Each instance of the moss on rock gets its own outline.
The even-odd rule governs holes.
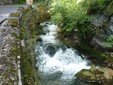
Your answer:
[[[50,16],[47,12],[47,7],[44,5],[40,5],[36,7],[31,8],[33,7],[30,6],[26,8],[22,8],[18,11],[20,12],[13,13],[9,16],[14,17],[19,17],[19,19],[17,19],[13,18],[9,19],[9,22],[12,27],[16,27],[18,31],[16,34],[15,30],[12,34],[15,38],[15,42],[13,47],[11,48],[11,52],[12,54],[10,55],[16,56],[14,57],[20,56],[20,65],[22,77],[22,81],[23,85],[41,85],[40,80],[37,69],[36,70],[35,61],[36,61],[35,58],[35,53],[34,49],[35,49],[36,42],[38,35],[44,33],[41,26],[40,27],[40,23],[41,23],[49,19],[50,17]],[[22,15],[20,18],[21,13]]]
[[[26,9],[22,9],[23,14],[20,20],[20,27],[19,25],[21,33],[20,34],[20,39],[25,41],[26,44],[25,47],[22,47],[21,45],[22,50],[21,48],[21,68],[23,69],[21,69],[23,76],[23,80],[22,78],[24,85],[41,85],[40,81],[39,83],[40,80],[38,76],[38,72],[36,72],[35,61],[35,55],[34,51],[37,37],[40,33],[43,33],[42,28],[40,25],[40,23],[50,18],[49,13],[48,15],[47,10],[45,6],[41,6],[35,7],[34,8],[30,7],[29,7]]]
[[[16,13],[12,13],[8,16],[13,17],[19,17],[20,16],[20,12],[14,12]]]
[[[14,27],[18,27],[18,18],[11,18],[8,20],[11,26]]]
[[[76,76],[78,78],[82,81],[90,82],[95,83],[93,82],[100,83],[103,85],[111,85],[113,81],[113,70],[109,68],[100,67],[96,68],[94,65],[88,70],[84,69],[77,73]]]

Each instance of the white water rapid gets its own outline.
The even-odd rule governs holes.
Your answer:
[[[38,44],[35,50],[36,54],[37,62],[37,64],[36,64],[38,68],[40,76],[41,76],[42,84],[45,85],[72,85],[72,81],[76,78],[75,77],[74,75],[78,72],[83,69],[88,69],[91,67],[89,66],[88,65],[89,61],[87,61],[83,55],[80,55],[80,53],[72,48],[68,48],[56,39],[57,31],[56,31],[58,27],[56,25],[48,23],[43,23],[44,27],[45,26],[43,29],[46,33],[47,34],[43,35],[40,36],[41,40]],[[74,83],[73,85],[75,85]]]

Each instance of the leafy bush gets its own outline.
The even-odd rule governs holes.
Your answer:
[[[109,47],[113,47],[113,35],[111,35],[105,38],[106,43],[103,43],[104,46]]]
[[[50,12],[52,16],[52,21],[57,24],[62,28],[61,30],[62,32],[71,33],[75,31],[76,30],[78,30],[79,37],[82,38],[86,39],[87,37],[86,35],[90,33],[91,35],[92,28],[90,28],[90,23],[91,17],[86,14],[86,10],[87,11],[85,7],[84,8],[81,2],[78,2],[78,0],[64,0],[60,1],[62,0],[56,0],[58,1],[53,0],[53,2],[51,4],[50,8]],[[86,24],[88,25],[85,25]]]
[[[20,41],[19,45],[15,46],[19,48],[17,49],[19,52],[20,57],[20,61],[22,77],[22,81],[23,85],[41,85],[40,82],[39,76],[35,67],[35,58],[34,49],[36,42],[35,42],[39,33],[41,29],[40,23],[45,21],[49,19],[50,17],[48,13],[47,14],[47,9],[46,5],[39,5],[36,7],[32,7],[30,6],[26,8],[21,8],[20,11],[21,12],[20,15],[22,12],[22,16],[19,19],[19,28],[18,26],[19,31],[19,35],[15,34],[12,35],[15,35],[16,39],[17,37],[19,42]],[[21,42],[23,39],[25,43],[25,46],[23,46],[22,47]]]
[[[53,0],[53,2],[51,4],[50,8],[50,12],[52,16],[52,21],[57,24],[62,25],[63,25],[63,28],[67,31],[72,31],[69,29],[73,29],[71,28],[73,27],[76,22],[77,24],[76,20],[78,17],[77,18],[78,13],[76,12],[80,12],[78,10],[79,6],[78,8],[79,5],[74,1],[76,0],[64,0],[60,1],[62,0],[56,0],[58,1]]]
[[[50,10],[49,11],[52,16],[52,21],[56,24],[58,24],[61,29],[61,33],[62,32],[65,34],[72,34],[72,33],[74,34],[77,29],[78,31],[78,36],[80,40],[84,41],[84,40],[89,42],[95,34],[95,30],[94,32],[93,27],[91,23],[92,17],[91,15],[96,14],[107,13],[106,9],[113,7],[111,5],[112,0],[106,0],[108,1],[104,0],[52,0],[52,2],[50,6]]]

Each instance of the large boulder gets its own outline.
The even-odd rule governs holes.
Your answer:
[[[91,46],[92,45],[96,48],[100,50],[100,49],[104,51],[111,52],[113,52],[113,17],[111,17],[109,22],[106,22],[105,24],[105,18],[104,18],[101,20],[98,19],[97,21],[98,23],[96,24],[95,22],[94,26],[102,26],[101,29],[99,28],[96,29],[100,29],[96,31],[96,35],[92,38]],[[102,23],[99,23],[100,21]],[[104,24],[103,26],[101,25]]]
[[[91,23],[96,27],[100,27],[104,25],[103,24],[107,21],[107,17],[103,15],[98,15],[94,16],[93,14],[93,19]]]
[[[75,75],[77,78],[78,79],[85,82],[99,83],[101,83],[103,85],[112,85],[113,79],[113,70],[109,68],[99,67],[98,68],[93,65],[89,70],[84,69],[79,72]]]

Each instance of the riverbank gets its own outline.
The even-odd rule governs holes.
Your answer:
[[[97,66],[110,69],[111,74],[112,74],[113,66],[113,27],[113,21],[112,23],[113,13],[111,12],[113,1],[92,1],[86,0],[88,1],[82,1],[78,2],[73,0],[71,2],[70,1],[66,2],[66,0],[60,1],[60,0],[58,1],[53,1],[51,5],[50,12],[52,16],[52,21],[55,23],[59,25],[60,30],[58,30],[58,37],[56,38],[60,39],[60,41],[65,43],[66,45],[70,47],[74,47],[76,49],[81,53],[85,55],[88,60],[92,61],[93,64]],[[87,73],[89,71],[90,73],[90,70],[85,70],[87,71],[81,71],[81,75],[78,77],[84,80],[88,80],[87,79],[83,78],[87,76],[92,76]],[[90,79],[89,82],[96,82],[91,79]],[[106,82],[107,81],[102,81],[102,85]],[[112,77],[108,75],[110,74],[105,74],[109,77]],[[111,78],[109,82],[112,82],[113,78],[112,80]],[[102,74],[97,73],[97,76]],[[101,72],[105,73],[103,71],[99,71]],[[94,76],[95,74],[91,72]],[[82,72],[83,74],[85,76],[82,76]],[[97,67],[96,70],[98,70]],[[99,78],[100,80],[102,79],[100,78]],[[96,81],[97,82],[99,83],[100,82]],[[105,84],[108,85],[108,84],[109,83]],[[71,6],[72,8],[69,7]],[[105,77],[104,79],[106,79]],[[72,2],[73,1],[73,4]]]
[[[40,26],[40,23],[44,21],[49,18],[49,16],[44,5],[37,6],[39,7],[33,7],[35,8],[29,7],[25,8],[21,7],[18,11],[15,12],[10,14],[6,21],[6,23],[4,22],[0,25],[2,26],[0,30],[2,35],[5,36],[2,38],[6,40],[4,41],[3,39],[1,54],[0,59],[1,57],[1,61],[0,68],[2,72],[3,70],[1,77],[1,85],[5,84],[10,85],[21,85],[22,82],[22,85],[42,85],[40,84],[40,80],[39,78],[37,69],[35,66],[35,58],[34,49],[36,42],[36,40],[38,36],[38,34],[42,33]],[[4,71],[4,68],[7,68],[7,71]],[[5,23],[4,26],[6,27],[3,27],[3,23]],[[9,76],[10,74],[11,76],[10,78]],[[8,66],[6,65],[7,63],[8,65]],[[39,30],[41,31],[36,31]],[[4,60],[5,58],[5,62]],[[14,63],[14,67],[13,65]],[[19,70],[20,68],[20,72]],[[7,78],[8,77],[8,80]]]

